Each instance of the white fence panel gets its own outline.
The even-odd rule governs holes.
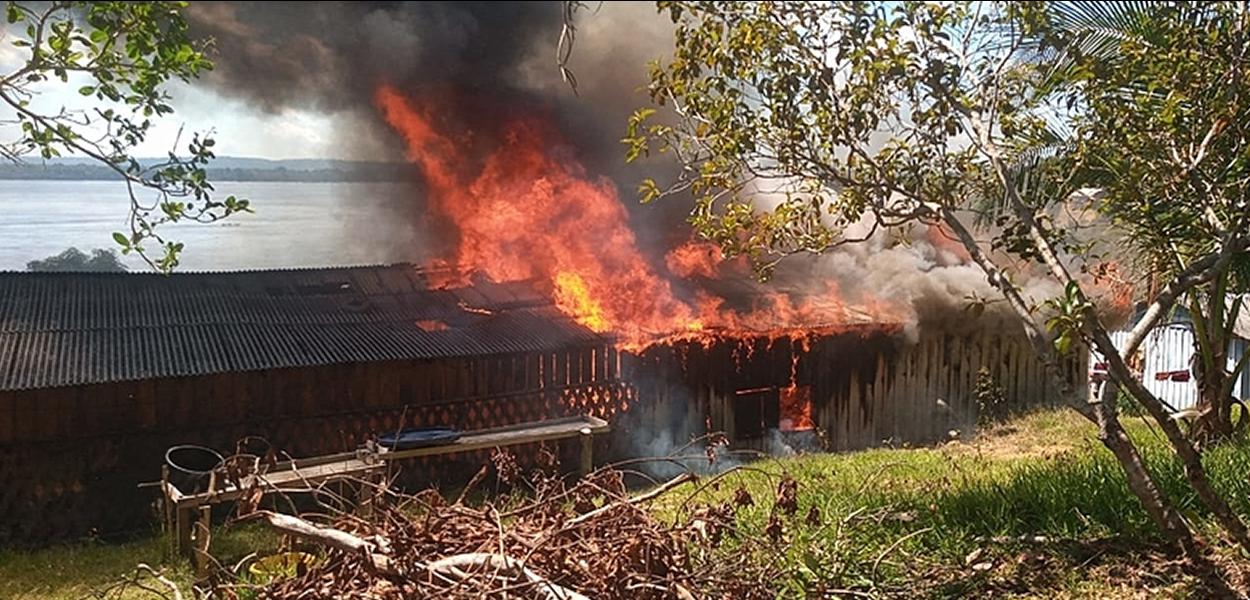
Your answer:
[[[1198,397],[1196,384],[1192,377],[1190,360],[1194,353],[1193,336],[1192,331],[1185,325],[1174,324],[1159,327],[1150,333],[1146,341],[1142,377],[1145,387],[1170,406],[1178,410],[1196,406]]]
[[[1179,410],[1196,406],[1198,397],[1196,383],[1193,379],[1191,359],[1194,353],[1193,335],[1191,325],[1184,323],[1174,323],[1158,327],[1149,334],[1142,344],[1141,361],[1142,381],[1146,388],[1173,408]],[[1250,342],[1236,338],[1230,345],[1228,360],[1228,369],[1232,370],[1242,355],[1250,349]],[[1233,395],[1241,399],[1250,398],[1250,368],[1240,375],[1234,386]],[[1091,381],[1097,381],[1106,374],[1106,365],[1099,353],[1091,351]],[[1121,331],[1110,334],[1117,348],[1123,348],[1128,332]]]

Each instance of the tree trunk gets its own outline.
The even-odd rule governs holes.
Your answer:
[[[1207,346],[1211,348],[1213,369],[1209,367],[1201,357],[1201,352],[1195,352],[1192,371],[1198,392],[1197,414],[1190,432],[1191,437],[1199,447],[1204,447],[1212,443],[1230,438],[1235,432],[1232,416],[1233,399],[1226,391],[1229,378],[1224,366],[1227,362],[1227,344],[1218,339],[1208,340]]]
[[[1206,560],[1190,529],[1170,502],[1163,495],[1150,476],[1139,454],[1118,420],[1113,403],[1119,389],[1114,381],[1107,380],[1099,391],[1099,400],[1094,415],[1099,431],[1099,439],[1114,455],[1124,471],[1131,490],[1170,543],[1178,545],[1188,559],[1200,565],[1205,564]]]
[[[1138,380],[1132,376],[1105,330],[1098,329],[1092,332],[1093,341],[1101,353],[1108,358],[1110,374],[1148,411],[1162,430],[1181,460],[1186,478],[1203,504],[1208,508],[1224,530],[1246,551],[1250,553],[1250,532],[1224,499],[1212,487],[1201,463],[1201,456],[1160,401]]]
[[[1134,445],[1119,423],[1115,408],[1116,386],[1110,381],[1104,383],[1099,400],[1094,408],[1077,396],[1075,387],[1068,379],[1047,337],[1038,325],[1019,292],[982,250],[968,230],[952,211],[943,208],[942,217],[957,235],[973,259],[984,271],[990,284],[1000,290],[1021,319],[1027,337],[1065,401],[1081,414],[1098,425],[1100,439],[1113,454],[1126,474],[1131,491],[1136,495],[1151,518],[1169,540],[1178,546],[1195,566],[1210,570],[1211,566],[1199,547],[1192,532],[1168,499],[1164,497],[1152,479]],[[1112,379],[1140,383],[1133,377],[1095,315],[1091,314],[1095,346],[1108,358]],[[1151,395],[1150,400],[1158,408],[1159,402]],[[1089,390],[1080,396],[1088,400]],[[1052,262],[1057,263],[1052,254]]]

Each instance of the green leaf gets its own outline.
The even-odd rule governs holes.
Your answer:
[[[661,191],[656,183],[653,179],[647,178],[640,183],[638,190],[640,197],[640,201],[644,204],[652,202],[661,195]]]
[[[129,248],[131,244],[130,238],[124,234],[120,232],[114,232],[112,236],[115,242],[124,247]]]
[[[1057,352],[1061,355],[1067,355],[1072,345],[1072,337],[1069,331],[1057,336],[1053,343]]]
[[[89,96],[95,94],[96,88],[92,86],[84,86],[78,89],[80,95]]]

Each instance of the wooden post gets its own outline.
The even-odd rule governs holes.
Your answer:
[[[179,555],[189,556],[192,548],[191,540],[192,536],[192,524],[194,520],[192,513],[195,510],[191,507],[175,507],[175,546],[176,550]]]
[[[192,559],[197,582],[205,581],[208,577],[210,561],[209,554],[209,546],[211,539],[211,521],[212,509],[211,505],[203,505],[198,507],[199,515],[195,530],[194,541],[194,547]]]
[[[589,474],[593,471],[593,436],[589,428],[583,428],[579,431],[580,435],[580,450],[579,473],[583,477]]]
[[[168,465],[163,465],[161,475],[161,506],[163,518],[162,528],[166,538],[167,543],[166,552],[176,556],[177,549],[176,546],[176,531],[174,519],[174,503],[169,492],[169,469]]]
[[[362,478],[364,481],[358,483],[357,498],[357,514],[362,518],[367,520],[372,518],[374,508],[373,504],[378,496],[377,491],[373,485],[380,479],[372,473],[368,473]]]

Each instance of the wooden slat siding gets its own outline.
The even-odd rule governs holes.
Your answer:
[[[1014,410],[1017,412],[1023,412],[1030,404],[1030,391],[1027,378],[1027,367],[1024,365],[1023,346],[1013,335],[1012,342],[1013,349],[1012,354],[1012,359],[1013,379],[1015,387],[1015,403]]]
[[[579,363],[578,375],[579,373],[578,383],[588,383],[596,380],[593,374],[593,349],[589,348],[584,348],[577,352]]]
[[[565,352],[557,352],[555,355],[555,381],[557,385],[562,387],[568,385],[568,354]]]
[[[871,436],[873,432],[868,425],[868,411],[870,406],[879,406],[888,404],[899,406],[898,387],[891,385],[891,381],[882,374],[875,375],[874,380],[866,381],[864,376],[853,371],[856,381],[855,388],[859,395],[858,400],[850,406],[854,408],[846,425],[846,448],[858,447],[873,443]],[[901,364],[900,360],[905,360],[903,356],[894,356],[893,369],[906,369],[906,365]]]
[[[952,335],[950,339],[951,349],[951,363],[952,367],[950,391],[946,400],[951,412],[951,420],[949,424],[950,429],[962,431],[964,425],[967,421],[967,416],[965,404],[966,397],[965,378],[967,356],[964,351],[964,338],[960,335]],[[943,432],[944,437],[949,432]]]
[[[568,357],[568,384],[574,385],[582,382],[582,369],[583,365],[582,356],[583,352],[579,349],[569,350]]]
[[[1024,345],[1020,343],[1021,349],[1021,359],[1020,364],[1021,376],[1024,388],[1024,402],[1022,409],[1038,406],[1040,400],[1036,386],[1038,382],[1034,366],[1037,361],[1031,360],[1032,355]]]
[[[1008,378],[1011,388],[1011,404],[1013,411],[1020,411],[1024,403],[1023,395],[1024,391],[1020,381],[1019,366],[1019,345],[1013,340],[1008,341]]]
[[[1021,352],[1023,347],[1013,336],[1012,341],[1012,377],[1015,388],[1014,392],[1015,407],[1016,411],[1021,411],[1026,407],[1028,391],[1024,384]]]
[[[905,386],[904,415],[908,422],[907,428],[909,437],[914,435],[912,431],[919,397],[923,394],[924,376],[923,350],[921,345],[913,345],[907,349],[907,374]],[[881,443],[879,439],[872,442],[877,444]]]
[[[1015,362],[1016,360],[1016,387],[1019,391],[1016,394],[1016,410],[1024,410],[1033,404],[1033,386],[1033,382],[1029,378],[1029,367],[1025,363],[1025,346],[1016,340]]]
[[[495,360],[488,357],[475,357],[475,359],[465,359],[461,361],[461,373],[467,369],[466,376],[462,376],[460,382],[461,388],[457,390],[455,395],[473,396],[497,394],[501,391],[499,365],[496,364]]]
[[[0,395],[0,445],[11,443],[16,441],[16,408],[14,398],[9,396]]]
[[[873,404],[879,406],[891,406],[895,401],[895,388],[892,384],[889,374],[893,370],[897,369],[897,362],[889,362],[883,354],[878,353],[876,360],[878,366],[872,374],[871,379],[866,382],[866,387],[861,385],[872,399]],[[847,440],[854,439],[848,431]],[[897,361],[899,357],[895,356],[892,361]]]
[[[981,370],[985,365],[985,360],[986,353],[985,346],[986,342],[985,335],[980,333],[976,335],[976,340],[973,347],[973,358],[971,360],[973,383],[974,389],[981,374]],[[969,400],[971,407],[970,415],[973,415],[973,421],[974,427],[980,414],[980,405],[978,400],[970,391]]]
[[[418,395],[426,402],[431,402],[436,398],[440,397],[437,393],[438,363],[433,361],[425,363],[421,371],[421,378],[415,383],[419,389]]]
[[[977,379],[981,363],[981,333],[973,333],[964,337],[964,356],[963,360],[965,373],[962,412],[964,420],[965,433],[971,433],[976,423],[978,406],[974,394]]]
[[[890,412],[896,415],[900,422],[900,435],[910,436],[909,430],[914,401],[918,351],[915,347],[904,347],[896,360],[899,371],[898,380],[884,382],[889,392],[885,397],[878,397],[876,401],[877,405],[890,406]],[[862,437],[857,443],[857,447],[868,445],[881,445],[880,435],[873,439]]]
[[[500,357],[494,361],[498,368],[500,373],[500,393],[514,393],[524,391],[523,383],[516,381],[514,365],[511,357]]]
[[[528,355],[519,355],[517,356],[509,357],[508,362],[511,368],[511,379],[513,387],[508,391],[528,391],[534,389],[530,387],[530,377],[528,371]]]
[[[845,434],[844,439],[846,448],[853,448],[864,444],[873,434],[869,425],[869,415],[873,408],[882,404],[882,395],[875,388],[874,381],[864,379],[864,375],[852,369],[848,369],[845,363],[845,357],[831,357],[830,361],[836,369],[843,371],[838,378],[840,382],[835,391],[840,394],[848,394],[844,402],[848,409],[845,416]]]
[[[948,377],[949,384],[944,399],[948,407],[948,419],[945,425],[945,429],[939,432],[942,440],[948,439],[950,430],[961,430],[966,419],[962,404],[964,397],[962,392],[963,380],[963,361],[966,357],[963,352],[963,340],[961,335],[951,334],[946,337],[946,345],[948,352],[949,370]]]
[[[886,397],[882,394],[871,393],[864,380],[863,375],[855,371],[851,371],[852,385],[856,400],[853,404],[856,408],[855,418],[848,424],[850,428],[849,437],[854,447],[879,444],[881,436],[874,426],[879,409],[887,403]]]
[[[920,401],[920,397],[925,395],[926,374],[928,354],[926,347],[925,340],[920,340],[919,344],[908,347],[908,359],[910,370],[909,390],[899,406],[899,410],[890,411],[897,415],[903,420],[905,429],[894,441],[915,439],[916,407]],[[885,437],[879,435],[876,442],[880,443]],[[883,412],[882,417],[888,416],[889,412]]]
[[[510,390],[508,378],[509,372],[505,367],[503,360],[500,358],[487,358],[482,361],[485,365],[488,385],[487,386],[487,394],[492,395],[503,394]]]
[[[912,369],[911,390],[908,405],[908,428],[909,440],[900,440],[907,441],[918,439],[917,429],[919,428],[920,413],[919,409],[923,398],[927,393],[927,362],[928,354],[925,350],[927,339],[922,339],[919,343],[911,347],[913,365]]]
[[[1027,363],[1031,372],[1030,379],[1033,383],[1033,396],[1032,400],[1033,406],[1047,406],[1048,400],[1045,393],[1045,384],[1047,377],[1043,365],[1036,359],[1031,347],[1026,346]]]
[[[915,420],[915,416],[918,399],[923,393],[924,377],[923,347],[923,343],[908,347],[907,351],[908,359],[908,374],[903,415],[907,422],[905,427],[909,438],[915,436],[913,431]],[[876,440],[874,443],[880,444],[880,440]]]
[[[941,335],[930,337],[927,344],[928,353],[925,395],[921,400],[918,416],[919,433],[914,443],[926,443],[933,440],[941,417],[937,408],[937,401],[942,392],[942,378],[945,365],[940,364],[944,358]]]
[[[1026,363],[1029,369],[1029,378],[1033,394],[1030,400],[1032,406],[1046,406],[1048,401],[1045,394],[1045,384],[1047,378],[1043,366],[1039,360],[1034,360],[1035,356],[1032,352],[1028,352]]]
[[[527,379],[527,389],[536,390],[542,390],[545,386],[543,371],[543,362],[541,353],[528,353],[525,359],[525,367]]]
[[[914,442],[922,442],[926,440],[928,427],[926,421],[932,420],[932,411],[928,409],[931,402],[933,382],[933,369],[932,364],[935,352],[933,348],[933,339],[925,336],[916,347],[918,351],[918,369],[917,392],[913,398],[912,407],[910,435],[909,439],[899,441]]]
[[[596,380],[603,381],[610,381],[613,379],[609,372],[608,363],[609,365],[608,352],[607,346],[596,349],[596,365],[595,374]]]
[[[945,364],[946,358],[946,351],[944,345],[945,335],[935,335],[930,340],[930,357],[928,363],[928,383],[926,396],[922,401],[920,416],[921,430],[922,435],[916,441],[923,442],[929,442],[937,439],[938,431],[943,425],[945,415],[939,410],[937,402],[945,395],[946,386],[944,385],[949,373],[949,365]]]
[[[931,354],[929,362],[929,381],[927,397],[923,400],[921,416],[923,437],[918,440],[922,442],[929,442],[937,439],[938,432],[943,425],[946,416],[939,409],[938,400],[943,398],[947,389],[945,383],[948,379],[950,367],[946,362],[947,354],[944,345],[945,335],[937,335],[930,340]]]

